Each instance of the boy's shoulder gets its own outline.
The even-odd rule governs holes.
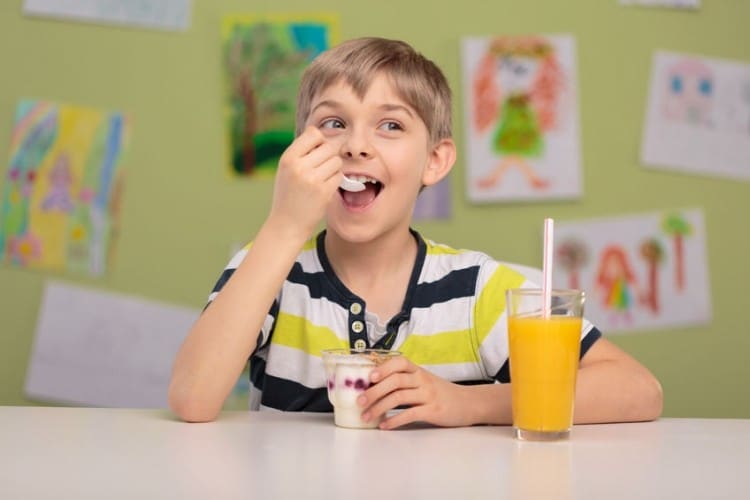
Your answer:
[[[519,275],[532,282],[541,282],[541,270],[525,265],[512,262],[498,260],[486,253],[478,250],[460,248],[456,248],[422,237],[426,247],[426,259],[444,269],[449,268],[453,270],[477,267],[484,270],[485,275],[492,274],[499,270],[507,277],[511,275]]]

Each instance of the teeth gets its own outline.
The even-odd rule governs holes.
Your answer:
[[[363,183],[368,182],[373,183],[378,182],[374,179],[367,176],[350,176],[349,178],[358,182]]]

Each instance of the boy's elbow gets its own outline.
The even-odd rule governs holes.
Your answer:
[[[658,379],[649,373],[644,379],[642,383],[642,388],[640,396],[641,402],[640,409],[641,417],[637,420],[649,421],[656,420],[661,416],[663,409],[663,389]]]
[[[201,402],[200,398],[192,397],[177,389],[170,385],[168,397],[168,404],[173,413],[184,422],[195,423],[209,422],[215,420],[218,415],[220,409],[214,409]]]

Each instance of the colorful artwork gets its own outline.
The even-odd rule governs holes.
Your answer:
[[[99,276],[105,272],[115,230],[121,190],[121,164],[129,133],[129,122],[122,114],[35,100],[23,100],[18,104],[10,149],[10,160],[0,206],[0,258],[3,262],[27,268],[73,272]]]
[[[587,294],[586,315],[605,332],[630,331],[709,322],[711,311],[703,215],[697,208],[642,215],[626,216],[577,222],[558,222],[556,226],[553,283],[554,287],[583,289]]]
[[[297,91],[303,70],[314,57],[338,41],[338,22],[336,17],[323,15],[308,16],[231,16],[224,19],[222,30],[222,46],[226,83],[227,137],[229,156],[229,171],[236,175],[273,174],[280,156],[294,139]]]
[[[648,104],[641,154],[643,163],[649,167],[697,174],[750,180],[750,65],[729,61],[661,51],[654,55]]]
[[[463,39],[464,104],[467,141],[467,186],[469,199],[476,202],[575,198],[581,194],[576,72],[574,39],[569,36],[501,36]]]

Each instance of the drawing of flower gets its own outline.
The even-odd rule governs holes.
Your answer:
[[[19,236],[11,236],[8,241],[8,250],[11,260],[16,262],[23,266],[27,266],[31,263],[38,260],[41,256],[42,245],[40,239],[35,235],[29,232]]]

